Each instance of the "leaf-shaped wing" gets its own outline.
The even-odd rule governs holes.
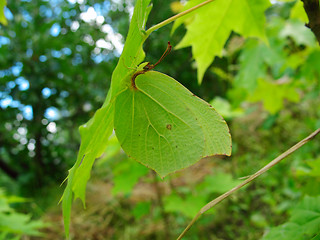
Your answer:
[[[159,72],[151,71],[137,76],[136,81],[137,89],[129,88],[117,97],[115,105],[115,116],[114,120],[116,135],[124,151],[130,156],[145,165],[153,169],[162,177],[173,172],[189,166],[200,160],[201,158],[218,154],[225,155],[230,155],[231,151],[231,140],[228,128],[226,123],[220,115],[207,103],[194,95],[179,83],[172,78]]]

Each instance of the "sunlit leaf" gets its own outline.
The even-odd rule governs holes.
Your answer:
[[[171,33],[174,33],[177,28],[184,23],[186,25],[187,25],[193,21],[194,17],[194,15],[198,12],[194,11],[177,19],[174,23],[172,28]],[[180,12],[182,12],[191,8],[204,1],[202,0],[191,0],[193,1],[188,1],[185,5],[184,4],[180,10]]]
[[[234,31],[246,37],[258,37],[266,41],[265,28],[265,20],[264,11],[270,6],[270,2],[267,0],[245,0],[241,1],[235,0],[216,0],[204,7],[199,9],[192,22],[186,26],[187,32],[183,39],[177,46],[177,48],[192,46],[192,53],[198,65],[198,81],[200,84],[206,70],[213,61],[215,56],[221,56],[223,48],[231,32]],[[194,0],[198,3],[200,1]]]
[[[4,13],[4,9],[6,5],[6,0],[0,0],[0,23],[4,24],[2,25],[7,25],[7,20]]]
[[[170,4],[170,9],[171,7],[172,12],[177,13],[181,12],[182,10],[183,12],[183,4],[179,1],[175,1]]]
[[[298,19],[303,22],[306,23],[308,22],[308,17],[305,11],[303,6],[303,2],[301,1],[296,1],[295,5],[292,7],[290,15],[290,18],[294,19]]]

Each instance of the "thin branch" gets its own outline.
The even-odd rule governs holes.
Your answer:
[[[320,17],[319,0],[300,0],[304,3],[304,7],[305,11],[308,16],[309,22],[309,23],[305,25],[310,28],[316,37],[319,44],[320,44]]]
[[[307,137],[296,144],[285,152],[280,155],[264,167],[252,175],[247,179],[237,186],[225,193],[221,195],[204,206],[196,215],[189,224],[180,235],[177,239],[177,240],[181,240],[182,238],[186,233],[202,214],[211,208],[216,205],[236,191],[238,190],[258,177],[262,174],[269,170],[269,169],[277,164],[282,160],[295,151],[311,140],[318,134],[320,133],[320,128],[319,128]]]
[[[194,11],[199,8],[208,4],[214,1],[215,0],[208,0],[191,8],[178,14],[167,19],[149,28],[146,32],[146,36],[147,36],[152,32],[168,24],[185,15]]]

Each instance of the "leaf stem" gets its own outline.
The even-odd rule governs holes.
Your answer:
[[[185,15],[194,11],[199,8],[215,0],[208,0],[201,3],[189,9],[171,17],[149,28],[146,32],[146,36],[148,36],[152,32],[168,24]]]
[[[189,224],[180,235],[177,239],[177,240],[181,240],[182,238],[186,233],[202,214],[211,208],[216,205],[236,191],[238,190],[258,177],[280,162],[282,160],[295,151],[311,140],[318,134],[320,133],[320,128],[319,128],[307,137],[296,144],[285,152],[280,155],[269,163],[240,184],[227,192],[221,195],[207,204],[203,207],[201,209],[192,220]]]

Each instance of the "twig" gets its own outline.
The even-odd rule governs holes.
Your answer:
[[[237,186],[225,193],[221,195],[207,204],[203,207],[201,209],[192,220],[189,224],[180,235],[177,239],[177,240],[181,240],[182,238],[186,233],[202,214],[229,196],[233,193],[241,188],[258,177],[259,176],[267,171],[272,167],[277,164],[282,160],[292,153],[297,150],[309,141],[313,139],[316,135],[320,133],[320,128],[319,128],[307,137],[296,144],[285,152],[280,155],[264,167],[252,175],[247,179]]]
[[[191,8],[178,14],[167,19],[149,28],[146,32],[147,37],[151,32],[152,32],[168,24],[185,15],[192,12],[197,9],[210,3],[211,2],[215,1],[213,0],[208,0]]]

